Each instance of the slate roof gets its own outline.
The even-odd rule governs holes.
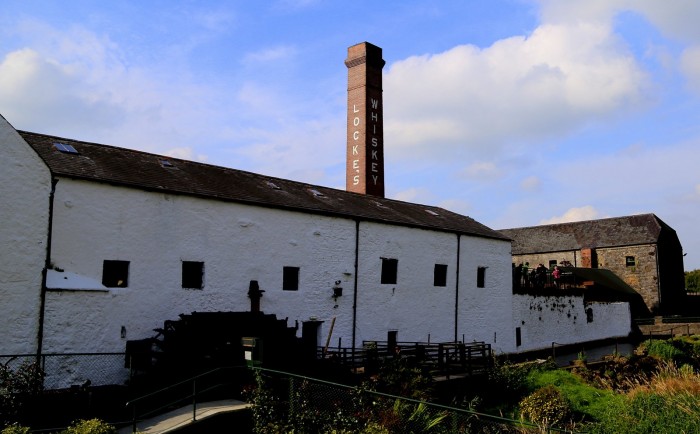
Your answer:
[[[642,214],[637,215],[595,220],[499,230],[503,234],[513,240],[512,251],[513,255],[578,250],[584,248],[594,248],[628,246],[657,243],[662,230],[674,231],[654,214]]]
[[[365,195],[232,169],[133,150],[22,131],[17,131],[23,138],[41,157],[54,175],[136,188],[145,190],[189,195],[232,202],[349,218],[458,233],[496,239],[509,240],[504,235],[468,217],[440,208]],[[79,154],[64,153],[55,148],[54,143],[71,145]]]

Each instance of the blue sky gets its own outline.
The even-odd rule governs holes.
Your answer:
[[[154,152],[337,188],[344,188],[347,47],[366,40],[382,48],[384,56],[385,177],[388,197],[444,207],[465,214],[495,229],[653,212],[676,230],[686,251],[685,270],[700,268],[700,28],[700,3],[695,0],[562,0],[363,1],[343,2],[316,0],[174,2],[170,1],[121,2],[4,0],[0,18],[0,112],[15,128]]]

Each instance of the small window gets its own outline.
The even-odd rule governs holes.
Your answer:
[[[549,269],[553,269],[556,265],[557,267],[557,260],[549,260]]]
[[[197,289],[203,289],[204,269],[204,262],[186,261],[182,261],[182,288]]]
[[[381,280],[381,284],[397,284],[397,275],[398,261],[397,259],[381,258],[382,260]]]
[[[103,265],[102,284],[106,287],[116,287],[123,288],[128,286],[129,261],[113,260],[104,260]]]
[[[477,272],[477,287],[480,288],[484,288],[485,286],[485,277],[486,267],[478,267]]]
[[[636,261],[634,256],[626,256],[626,266],[629,267],[635,267],[636,265]]]
[[[516,333],[516,346],[521,346],[522,344],[521,331],[521,327],[516,327],[515,331]]]
[[[298,291],[299,287],[299,267],[294,267],[284,266],[283,269],[283,290],[288,291]]]
[[[447,287],[447,264],[435,264],[434,271],[434,286],[439,287]]]

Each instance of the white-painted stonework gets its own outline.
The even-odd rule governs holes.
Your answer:
[[[42,271],[45,265],[48,234],[51,178],[48,168],[35,152],[24,141],[10,124],[0,115],[0,159],[2,166],[0,170],[0,354],[31,353],[37,351],[37,343],[42,281]]]
[[[518,352],[551,348],[553,343],[561,345],[600,340],[611,338],[626,338],[631,332],[631,314],[628,302],[598,302],[584,303],[583,296],[538,297],[527,295],[513,295],[514,329],[519,327],[521,331],[522,343],[517,348]]]
[[[257,280],[264,292],[260,309],[289,320],[290,325],[313,318],[323,321],[321,336],[325,343],[331,320],[336,318],[330,344],[351,346],[353,337],[353,317],[355,241],[359,235],[359,263],[355,344],[359,347],[363,340],[386,340],[388,330],[398,330],[400,341],[449,341],[454,339],[485,340],[501,352],[514,349],[511,321],[509,242],[461,236],[459,253],[456,234],[365,222],[356,223],[350,219],[329,217],[122,188],[92,182],[63,179],[56,186],[52,262],[67,273],[82,276],[79,287],[50,290],[47,298],[45,350],[55,352],[78,351],[123,351],[125,340],[148,337],[165,320],[193,311],[249,310],[250,302],[247,293],[250,280]],[[130,261],[128,287],[86,292],[85,281],[100,282],[104,260]],[[181,289],[181,261],[204,262],[204,289]],[[396,285],[381,284],[382,257],[398,259],[398,280]],[[299,291],[282,291],[282,271],[284,266],[299,267]],[[447,287],[433,286],[434,264],[448,265]],[[476,269],[480,266],[487,267],[485,288],[477,288]],[[460,257],[459,304],[455,308],[458,253]],[[343,296],[333,298],[333,286],[343,287]],[[121,334],[122,325],[128,331],[124,338]]]
[[[166,319],[177,319],[179,314],[195,311],[243,311],[251,309],[247,293],[250,280],[257,280],[264,293],[261,302],[261,310],[289,319],[290,325],[316,317],[327,322],[337,315],[334,334],[350,344],[355,234],[355,223],[350,220],[271,209],[177,195],[155,193],[91,182],[62,179],[56,189],[52,259],[57,267],[100,282],[104,259],[129,261],[128,288],[110,288],[108,292],[50,291],[47,302],[45,348],[49,351],[124,351],[125,340],[149,337]],[[204,262],[204,285],[202,289],[184,289],[180,286],[182,261]],[[282,279],[284,266],[299,267],[299,291],[282,291]],[[334,301],[332,289],[337,280],[345,287],[344,295]],[[126,337],[121,336],[121,326],[126,328]]]

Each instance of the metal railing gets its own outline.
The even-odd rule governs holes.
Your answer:
[[[294,374],[256,367],[258,374],[257,390],[251,394],[254,432],[345,432],[458,433],[519,433],[572,432],[552,427],[542,427],[522,421],[461,408],[452,407],[366,389],[361,387],[344,385]]]
[[[242,366],[222,367],[207,371],[130,400],[126,403],[126,407],[131,410],[132,418],[131,422],[132,432],[136,433],[138,423],[149,418],[176,408],[191,406],[191,421],[196,422],[198,405],[202,403],[222,399],[240,399],[240,393],[242,380],[247,372],[247,368]]]

